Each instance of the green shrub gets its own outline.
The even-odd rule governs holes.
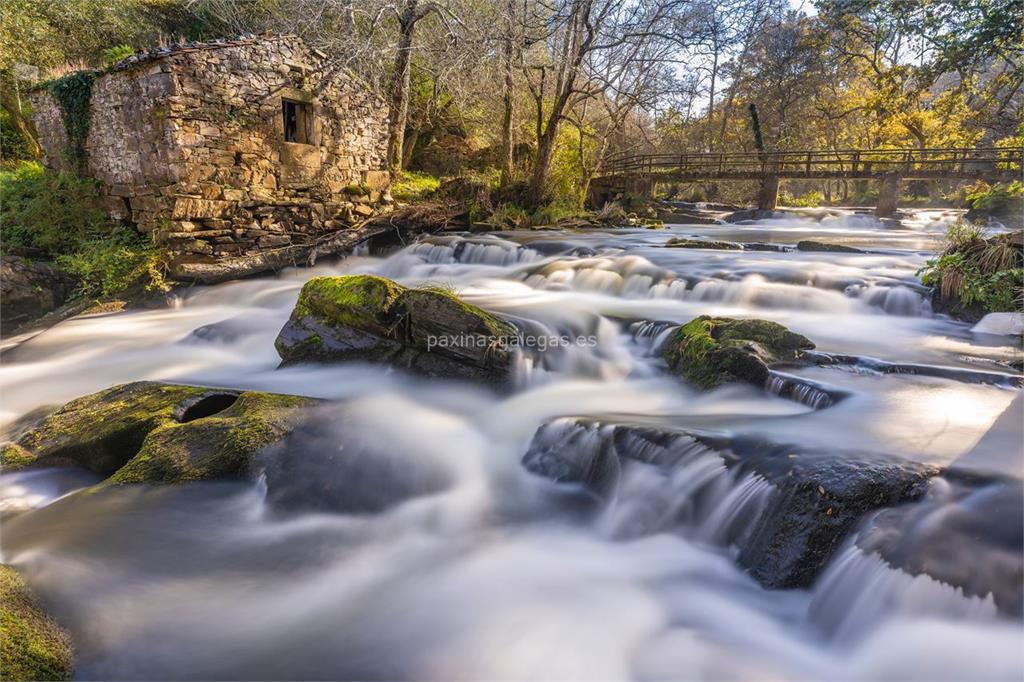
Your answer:
[[[554,201],[548,204],[538,207],[531,215],[529,221],[529,225],[536,226],[553,225],[562,220],[578,217],[581,213],[580,207],[570,200],[564,201]]]
[[[1013,205],[1024,201],[1024,183],[1017,181],[1009,183],[998,183],[992,187],[983,182],[978,183],[967,191],[965,198],[969,208],[982,213],[997,213]]]
[[[95,238],[111,229],[111,223],[100,205],[98,187],[94,181],[80,178],[70,173],[47,172],[38,163],[24,162],[7,171],[0,171],[0,205],[3,211],[2,230],[2,243],[5,248],[12,246],[27,246],[36,248],[51,256],[72,251],[81,243]]]
[[[1020,310],[1024,303],[1024,258],[1012,235],[1004,234],[985,239],[980,229],[960,221],[949,229],[944,250],[938,257],[928,261],[918,273],[924,284],[935,287],[939,300],[958,302],[963,307],[980,307],[986,312],[1010,312]]]
[[[139,284],[147,291],[166,289],[167,256],[164,250],[158,248],[132,228],[118,227],[111,233],[80,244],[78,249],[71,253],[58,256],[56,260],[60,267],[80,280],[79,290],[82,295],[104,297],[113,295]]]
[[[5,250],[15,246],[30,247],[55,260],[59,266],[80,280],[80,293],[91,296],[108,296],[138,284],[148,290],[165,289],[166,253],[133,229],[110,220],[100,204],[98,187],[94,181],[71,174],[46,171],[37,163],[21,163],[10,170],[0,172],[0,204],[4,213],[0,226],[0,242]]]
[[[433,194],[440,185],[440,179],[425,172],[405,171],[401,178],[392,184],[391,193],[396,200],[407,202],[412,202],[422,200]]]
[[[522,208],[513,204],[508,203],[504,203],[495,208],[490,217],[490,222],[501,225],[509,225],[517,227],[522,227],[528,225],[530,220],[530,214]]]
[[[803,194],[795,196],[786,191],[780,193],[778,204],[790,207],[807,207],[812,208],[820,206],[824,201],[824,196],[822,192],[818,191],[810,191]]]
[[[104,65],[108,67],[119,61],[135,54],[135,50],[130,45],[118,45],[104,49],[101,54],[101,58]]]

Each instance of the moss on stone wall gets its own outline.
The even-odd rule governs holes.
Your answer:
[[[86,170],[87,157],[86,144],[90,128],[92,87],[94,82],[102,72],[88,68],[48,82],[44,85],[57,102],[61,110],[64,125],[68,140],[68,147],[66,151],[71,167],[81,174]]]

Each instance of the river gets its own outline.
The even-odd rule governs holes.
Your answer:
[[[81,679],[778,679],[1021,679],[1022,622],[1000,614],[989,598],[971,597],[924,575],[912,577],[851,545],[839,550],[810,589],[765,590],[737,564],[731,536],[742,531],[738,509],[765,494],[755,481],[729,479],[699,453],[669,479],[639,469],[624,478],[614,500],[594,513],[581,513],[570,491],[522,468],[521,461],[539,427],[571,431],[579,418],[798,444],[808,450],[864,452],[942,466],[969,452],[1017,394],[1009,383],[964,381],[958,370],[1007,376],[1021,348],[1009,338],[972,334],[969,325],[933,313],[915,273],[933,253],[955,214],[918,210],[899,230],[846,210],[728,225],[671,225],[666,229],[552,230],[435,237],[405,247],[266,277],[188,290],[166,308],[75,318],[30,338],[7,339],[1,375],[3,423],[119,382],[149,379],[327,397],[330,426],[314,445],[368,452],[347,493],[373,499],[377,513],[282,513],[268,507],[263,481],[84,490],[98,478],[68,469],[0,475],[0,508],[5,516],[1,559],[22,571],[75,641]],[[411,285],[435,284],[544,334],[593,337],[594,343],[554,348],[518,365],[515,389],[506,395],[454,382],[411,377],[377,366],[349,364],[279,368],[274,342],[305,280],[317,274],[374,273]],[[796,378],[822,390],[793,401],[753,387],[733,385],[701,394],[668,375],[654,350],[664,327],[702,314],[771,319],[811,338],[823,352],[938,369],[935,375],[879,372],[864,364],[792,370]],[[667,515],[658,510],[682,502],[699,477],[718,476],[708,511]],[[763,251],[664,248],[673,235],[772,244]],[[805,238],[860,247],[865,253],[800,252],[786,248]],[[824,394],[844,396],[822,410]]]

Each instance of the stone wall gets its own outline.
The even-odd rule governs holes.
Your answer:
[[[227,43],[195,45],[144,55],[119,64],[94,82],[87,148],[89,173],[100,181],[110,212],[169,244],[183,261],[211,261],[265,250],[312,243],[319,236],[386,208],[389,179],[385,170],[387,113],[386,104],[341,72],[322,83],[322,57],[293,36],[255,38]],[[66,168],[66,139],[57,102],[42,88],[32,94],[35,116],[48,167]],[[309,119],[307,143],[286,142],[282,99],[300,104]]]

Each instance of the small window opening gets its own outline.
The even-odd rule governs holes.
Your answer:
[[[311,132],[312,120],[308,103],[289,100],[282,100],[282,111],[284,123],[284,139],[288,142],[311,144],[312,138]]]

